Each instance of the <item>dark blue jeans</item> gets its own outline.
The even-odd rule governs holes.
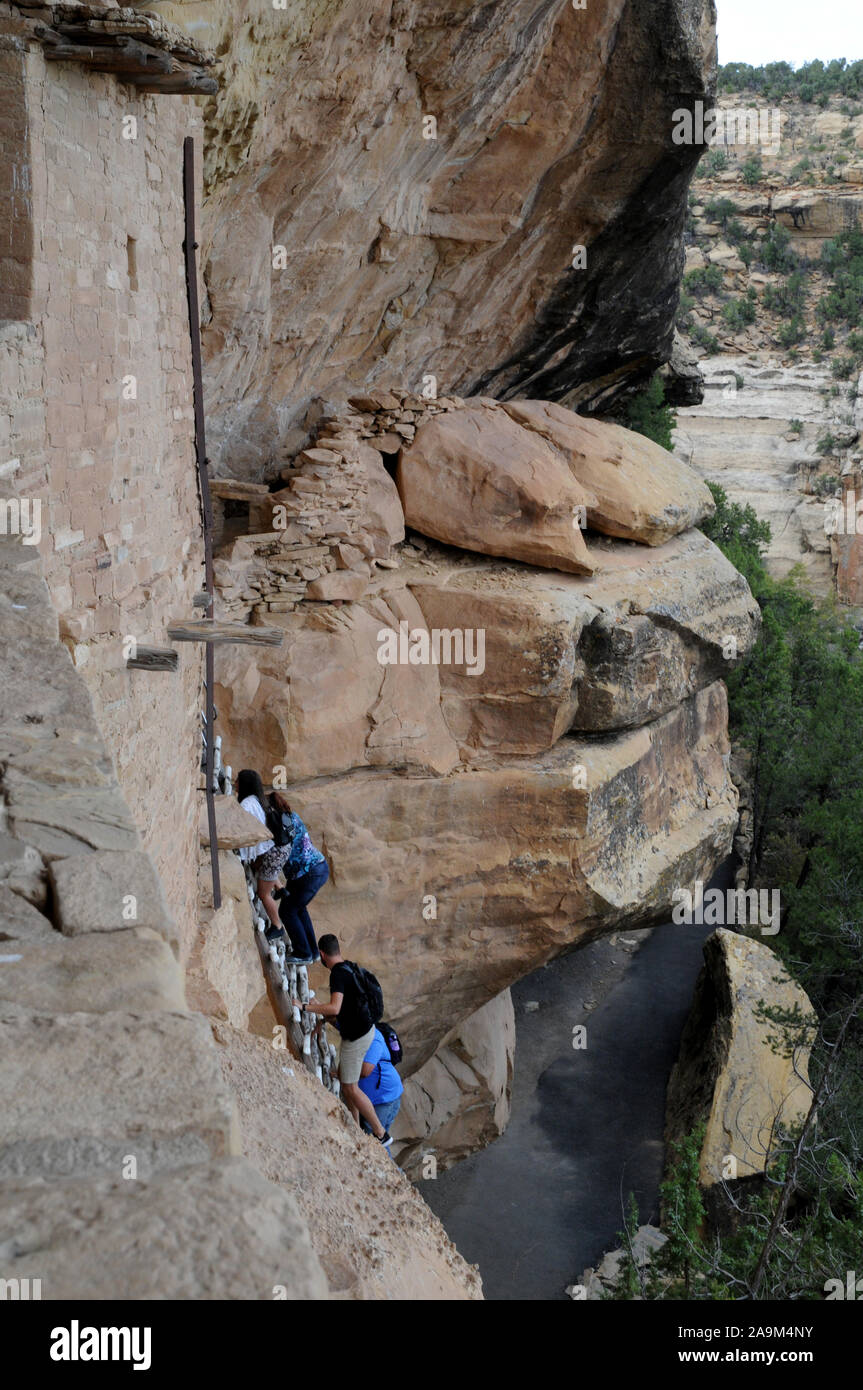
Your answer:
[[[301,956],[314,956],[318,954],[317,943],[313,925],[306,906],[329,878],[329,869],[325,861],[311,867],[307,872],[288,882],[279,904],[279,915],[289,934],[293,954]]]

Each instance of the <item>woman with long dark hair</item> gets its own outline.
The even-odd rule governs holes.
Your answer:
[[[266,813],[267,799],[261,777],[256,771],[245,769],[240,772],[237,781],[236,794],[242,808],[262,822],[268,835],[258,843],[240,850],[240,858],[251,865],[257,880],[257,892],[272,925],[266,932],[268,940],[284,935],[276,901],[272,895],[278,877],[291,852],[291,844],[277,846],[269,832]]]

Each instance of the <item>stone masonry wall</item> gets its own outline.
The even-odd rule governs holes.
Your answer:
[[[0,63],[8,116],[0,131],[4,167],[15,168],[14,236],[0,223],[0,246],[9,292],[0,298],[0,464],[20,459],[15,477],[22,493],[41,500],[41,552],[63,639],[94,698],[97,716],[137,824],[164,880],[170,908],[179,923],[184,958],[191,946],[197,854],[195,808],[202,653],[197,646],[182,646],[177,675],[125,670],[124,637],[163,646],[168,619],[192,614],[191,595],[202,586],[201,537],[193,447],[192,386],[183,253],[182,141],[186,134],[200,135],[199,112],[189,97],[143,95],[108,74],[92,73],[73,63],[48,63],[20,12],[0,4],[4,43]]]

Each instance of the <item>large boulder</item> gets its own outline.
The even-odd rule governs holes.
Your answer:
[[[389,553],[391,546],[404,540],[405,530],[405,520],[401,502],[395,482],[385,468],[379,451],[361,442],[357,450],[360,463],[365,467],[368,489],[362,504],[362,526],[374,543],[374,555],[386,557]]]
[[[426,1156],[434,1157],[437,1174],[501,1136],[509,1120],[516,1035],[514,1010],[510,990],[506,990],[481,1008],[445,1038],[433,1057],[407,1079],[399,1112],[391,1128],[395,1138],[394,1152],[401,1167],[413,1178],[428,1176],[423,1170]]]
[[[716,509],[707,485],[691,468],[645,436],[610,423],[597,422],[549,401],[506,401],[502,407],[514,420],[549,443],[567,463],[575,479],[595,500],[588,504],[587,525],[606,534],[660,546],[672,536],[698,524]]]
[[[693,692],[726,675],[754,644],[760,612],[744,579],[706,537],[694,530],[651,550],[617,541],[592,546],[598,570],[590,579],[459,557],[428,548],[420,574],[405,575],[430,630],[483,633],[482,658],[471,665],[442,664],[438,667],[444,715],[451,732],[473,759],[485,754],[529,754],[549,749],[569,729],[598,733],[640,725],[671,710]]]
[[[134,998],[136,1012],[147,1013],[156,1010],[184,1010],[186,1002],[181,977],[171,948],[159,933],[146,927],[110,932],[93,932],[73,941],[54,930],[50,940],[39,935],[33,940],[18,939],[13,950],[5,945],[0,970],[0,1001],[32,1009],[70,1013],[81,1011],[101,1014],[123,1009]]]
[[[761,1016],[761,1008],[799,1009],[802,1018],[815,1021],[811,1003],[766,943],[720,928],[709,937],[703,947],[705,963],[698,980],[692,1007],[681,1039],[680,1052],[670,1078],[667,1099],[666,1140],[670,1142],[688,1134],[699,1122],[707,1122],[698,1173],[703,1186],[762,1173],[777,1143],[779,1131],[801,1122],[810,1108],[811,1092],[808,1082],[809,1045],[804,1037],[791,1057],[770,1043],[779,1033],[778,1025]]]
[[[458,547],[572,573],[590,573],[594,569],[581,530],[586,510],[594,497],[571,477],[565,465],[541,439],[521,429],[500,408],[476,406],[427,418],[420,426],[412,445],[400,453],[397,480],[407,524],[428,536]]]
[[[131,927],[149,928],[174,941],[175,929],[167,908],[162,885],[148,856],[137,850],[101,850],[88,855],[79,855],[51,862],[49,872],[55,912],[61,931],[70,937],[97,932],[113,932]]]
[[[39,1176],[49,1180],[121,1173],[127,1157],[135,1157],[140,1177],[236,1152],[238,1140],[232,1099],[221,1081],[208,1023],[201,1017],[180,1012],[49,1013],[0,1002],[0,1106],[4,1118],[0,1149],[0,1179]]]
[[[393,1021],[403,1026],[417,1066],[428,1060],[446,1034],[495,995],[570,946],[622,926],[648,925],[668,913],[678,884],[708,878],[729,851],[737,820],[737,794],[728,777],[727,705],[724,685],[719,681],[641,729],[599,739],[564,736],[551,751],[528,759],[501,759],[434,778],[359,771],[348,778],[319,778],[291,791],[305,820],[317,831],[334,868],[333,880],[314,902],[313,915],[317,932],[335,931],[348,954],[374,969],[381,980]]]

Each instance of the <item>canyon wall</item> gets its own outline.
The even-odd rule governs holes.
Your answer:
[[[715,71],[714,0],[609,0],[576,8],[567,0],[514,0],[505,6],[465,0],[304,0],[281,10],[245,0],[229,7],[173,0],[152,5],[219,52],[223,85],[206,109],[208,147],[204,255],[208,299],[203,320],[214,458],[220,474],[258,478],[304,440],[310,399],[377,382],[418,390],[426,373],[436,376],[441,392],[533,395],[596,404],[667,358],[681,265],[686,188],[699,151],[671,143],[672,112],[709,94]]]
[[[554,409],[550,397],[593,409],[669,355],[687,182],[697,150],[670,145],[671,111],[707,93],[714,63],[711,0],[589,6],[537,0],[481,7],[463,1],[444,8],[423,3],[273,7],[155,4],[220,51],[223,89],[205,108],[204,325],[210,451],[224,506],[216,566],[220,617],[281,629],[282,645],[218,653],[219,723],[228,762],[283,779],[332,868],[313,915],[380,975],[418,1093],[426,1067],[457,1075],[466,1038],[508,1025],[500,997],[511,983],[559,953],[612,929],[652,924],[667,912],[673,889],[708,875],[730,849],[738,800],[729,776],[724,675],[753,642],[758,616],[745,583],[696,528],[712,504],[694,473],[639,437]],[[291,1127],[288,1101],[269,1148],[264,1123],[275,1074],[257,1042],[229,1030],[269,1032],[250,971],[241,895],[220,916],[197,897],[199,649],[182,645],[177,675],[126,671],[124,638],[160,645],[168,619],[189,615],[202,578],[182,249],[181,145],[201,117],[187,98],[150,96],[69,63],[49,64],[25,6],[4,10],[3,82],[12,102],[6,156],[12,215],[1,248],[13,271],[2,334],[9,389],[6,442],[22,492],[46,505],[42,557],[61,636],[84,682],[128,804],[163,884],[195,1005],[219,1016],[226,1076],[233,1056],[247,1149],[267,1172]],[[412,1131],[460,1153],[504,1123],[511,1057],[506,1045],[462,1090],[484,1113],[472,1134],[441,1092]],[[439,630],[484,636],[483,662],[381,657],[381,631],[429,640]],[[430,1296],[476,1296],[475,1279],[441,1245]],[[369,1268],[340,1271],[330,1231],[331,1288],[377,1297]],[[366,1195],[345,1217],[364,1225],[371,1209]],[[232,1110],[222,1091],[221,1128],[233,1134]],[[333,1136],[326,1116],[307,1153]],[[586,267],[572,266],[575,244],[587,247]]]
[[[724,676],[755,640],[758,610],[743,579],[694,525],[713,508],[709,492],[686,466],[640,436],[539,403],[450,398],[401,410],[393,393],[370,394],[327,422],[287,471],[289,488],[255,495],[253,526],[261,529],[268,504],[273,528],[226,540],[215,569],[231,615],[281,632],[282,645],[219,650],[216,667],[220,724],[231,764],[258,768],[266,783],[282,784],[329,861],[332,878],[312,907],[317,930],[337,933],[347,954],[373,968],[383,983],[388,1015],[405,1037],[407,1075],[415,1075],[447,1040],[513,982],[572,946],[614,929],[652,924],[668,911],[675,887],[709,875],[728,851],[737,821],[737,795],[729,776]],[[470,479],[469,540],[449,546],[416,533],[372,556],[338,537],[347,515],[359,541],[370,533],[370,501],[349,490],[357,457],[383,475],[383,454],[367,440],[398,446],[396,503],[438,536],[464,534],[464,479]],[[281,530],[273,520],[287,497],[305,499]],[[411,511],[427,484],[435,499],[427,522]],[[513,560],[529,543],[542,555],[538,565]],[[443,634],[459,649],[435,655],[431,643]],[[482,660],[469,657],[470,643],[482,644]]]
[[[759,151],[744,143],[711,150],[696,172],[687,220],[684,289],[678,321],[688,349],[704,377],[703,400],[680,401],[674,450],[706,478],[723,486],[733,502],[751,506],[772,531],[765,558],[770,573],[780,578],[799,566],[814,594],[861,606],[860,433],[863,422],[863,354],[854,312],[839,311],[831,293],[834,276],[821,253],[831,239],[863,228],[863,117],[835,95],[826,108],[785,97],[780,105],[781,140]],[[723,111],[751,109],[763,100],[751,92],[722,96]]]

